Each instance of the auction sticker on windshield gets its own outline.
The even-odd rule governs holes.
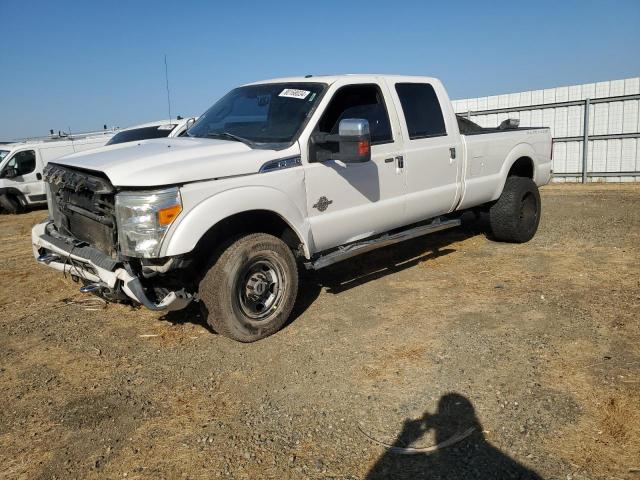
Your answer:
[[[282,91],[279,95],[280,97],[284,97],[300,99],[305,99],[311,91],[302,90],[298,89],[291,89],[287,88]]]

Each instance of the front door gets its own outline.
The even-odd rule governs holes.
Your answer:
[[[41,168],[38,168],[37,154],[37,150],[23,150],[15,153],[6,163],[3,169],[2,176],[6,181],[6,185],[19,191],[28,204],[36,202],[41,202],[46,200],[44,185],[42,179]],[[13,169],[15,176],[7,179],[6,175],[9,169]]]
[[[403,196],[405,191],[401,140],[397,125],[391,122],[387,107],[390,103],[386,86],[368,83],[342,86],[333,85],[333,94],[313,132],[338,133],[340,120],[350,118],[368,120],[371,134],[371,161],[362,163],[345,163],[332,159],[321,161],[323,155],[317,155],[320,150],[336,152],[337,145],[325,144],[321,146],[310,144],[308,161],[305,165],[305,178],[307,194],[307,210],[316,252],[357,240],[401,226],[404,222]]]

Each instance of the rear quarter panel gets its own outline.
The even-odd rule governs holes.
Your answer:
[[[458,209],[470,208],[499,198],[510,169],[519,158],[526,157],[530,158],[534,165],[534,182],[540,186],[549,182],[551,169],[551,137],[549,129],[527,129],[510,131],[463,136],[466,154],[465,179],[465,189]]]

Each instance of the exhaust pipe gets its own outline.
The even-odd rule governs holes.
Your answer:
[[[61,258],[57,255],[53,253],[46,253],[39,255],[36,262],[43,263],[46,265],[48,265],[53,261],[61,260]]]

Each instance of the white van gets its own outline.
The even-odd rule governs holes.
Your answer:
[[[42,172],[44,167],[48,162],[70,154],[104,146],[107,141],[115,134],[113,130],[86,134],[79,136],[54,137],[38,140],[29,140],[7,144],[0,144],[0,213],[16,213],[27,207],[46,204],[45,184],[42,180]]]

